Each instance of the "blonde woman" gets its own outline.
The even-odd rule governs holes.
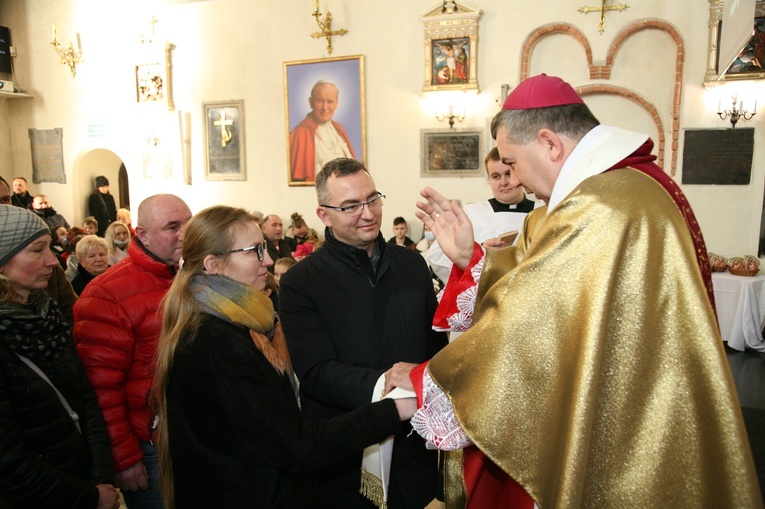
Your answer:
[[[128,247],[131,239],[129,230],[126,224],[119,221],[115,221],[108,226],[104,237],[108,245],[108,262],[109,266],[117,264],[120,261],[128,257]]]
[[[127,226],[130,234],[131,238],[135,236],[135,231],[132,225],[131,214],[130,210],[126,208],[120,208],[117,212],[117,221],[121,222]]]
[[[217,205],[200,212],[187,223],[183,244],[184,262],[165,298],[163,328],[158,350],[155,387],[159,408],[158,446],[160,461],[160,484],[166,508],[203,507],[208,509],[242,507],[265,508],[303,508],[316,506],[317,485],[311,472],[383,440],[398,430],[400,421],[412,417],[412,398],[370,404],[336,419],[317,421],[302,420],[296,394],[296,384],[280,324],[276,323],[273,305],[263,291],[271,261],[255,216],[241,209]]]
[[[108,266],[108,244],[104,239],[95,235],[85,235],[79,241],[76,246],[76,253],[79,263],[77,270],[77,274],[71,282],[73,289],[79,296],[90,281],[107,270]]]

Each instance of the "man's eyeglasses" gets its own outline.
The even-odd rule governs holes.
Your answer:
[[[358,216],[362,213],[365,206],[369,207],[370,210],[375,211],[380,210],[384,203],[385,195],[378,192],[376,197],[370,199],[364,202],[351,204],[344,206],[340,206],[320,205],[320,206],[342,212],[351,216]]]
[[[263,242],[252,246],[231,250],[221,254],[229,254],[239,252],[246,252],[254,250],[257,256],[259,261],[263,261],[264,257],[264,253],[267,251],[265,239]]]

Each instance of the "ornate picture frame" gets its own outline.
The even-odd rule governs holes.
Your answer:
[[[245,133],[244,100],[234,100],[233,101],[211,102],[203,103],[205,162],[205,179],[209,181],[241,181],[246,180],[245,149]]]
[[[754,49],[756,34],[751,39],[729,70],[718,81],[719,67],[719,50],[722,31],[724,0],[710,1],[710,13],[708,25],[708,55],[707,68],[704,79],[704,85],[712,85],[719,82],[742,80],[750,80],[765,79],[765,62],[760,66],[746,64]],[[755,6],[755,15],[752,28],[757,27],[758,32],[765,34],[765,0],[757,0]]]
[[[143,42],[141,46],[141,56],[140,61],[135,67],[136,102],[140,105],[150,107],[161,105],[165,106],[168,111],[173,111],[175,107],[173,96],[172,69],[172,55],[175,45],[166,41],[156,39]]]
[[[424,77],[423,92],[447,90],[474,90],[479,91],[477,75],[478,31],[478,22],[483,12],[478,8],[462,2],[450,0],[438,4],[424,13],[422,17],[425,27],[424,50]]]
[[[288,184],[292,186],[313,186],[315,174],[325,162],[323,154],[332,154],[336,157],[352,157],[361,161],[366,160],[366,129],[364,63],[364,55],[284,62],[285,119],[287,142],[287,162]],[[329,101],[328,106],[321,106],[311,98],[315,89],[319,95],[326,94]]]
[[[424,129],[420,130],[421,146],[421,177],[481,177],[484,173],[483,165],[484,151],[484,129],[463,128],[465,129]]]

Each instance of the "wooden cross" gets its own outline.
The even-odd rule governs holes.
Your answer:
[[[216,121],[213,122],[214,126],[220,126],[220,135],[222,147],[226,147],[227,143],[231,140],[233,136],[231,132],[227,126],[233,125],[234,121],[232,120],[226,120],[225,115],[226,117],[225,109],[221,114]]]
[[[577,12],[585,14],[592,12],[601,12],[600,20],[598,24],[598,32],[602,35],[606,27],[605,20],[605,15],[606,11],[616,11],[621,12],[628,9],[629,5],[620,3],[615,5],[606,6],[606,0],[602,0],[602,3],[600,7],[584,6],[580,7]]]

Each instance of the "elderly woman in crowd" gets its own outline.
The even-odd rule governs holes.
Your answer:
[[[316,484],[310,472],[380,441],[398,431],[401,420],[411,418],[413,399],[386,400],[365,406],[336,419],[320,421],[302,420],[298,404],[296,384],[280,324],[276,323],[272,303],[262,291],[271,262],[254,215],[237,208],[218,206],[202,210],[187,223],[183,244],[184,262],[166,297],[155,381],[159,412],[160,483],[167,509],[190,507],[219,508],[249,507],[298,508],[315,507]]]
[[[120,261],[128,257],[128,248],[131,237],[127,225],[119,221],[114,221],[107,229],[104,237],[108,246],[108,266],[115,265]]]
[[[86,235],[79,240],[76,246],[76,255],[79,263],[77,276],[71,282],[72,286],[75,292],[80,295],[90,281],[91,281],[97,276],[105,272],[108,267],[108,244],[104,239],[95,235]]]
[[[77,508],[110,509],[119,507],[117,490],[113,487],[112,461],[108,436],[95,394],[83,370],[67,325],[62,321],[58,306],[43,292],[58,262],[50,249],[51,238],[49,228],[39,217],[24,209],[0,204],[0,507],[5,509],[28,508]]]

